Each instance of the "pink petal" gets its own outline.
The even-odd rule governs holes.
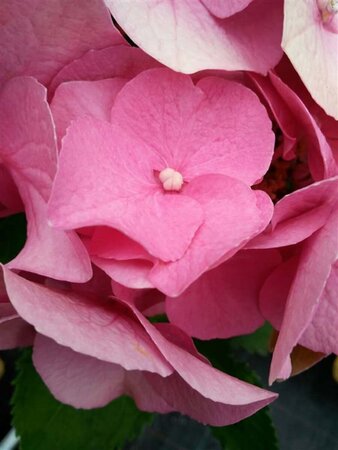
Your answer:
[[[4,274],[7,291],[11,302],[22,318],[34,326],[37,331],[54,340],[61,345],[71,347],[74,351],[106,361],[118,364],[129,370],[135,369],[153,371],[165,376],[171,373],[172,369],[156,349],[144,330],[135,319],[129,310],[112,300],[104,300],[65,291],[57,291],[34,283],[24,279],[5,268]]]
[[[283,370],[286,364],[289,360],[289,356],[292,350],[311,321],[314,314],[330,273],[332,265],[337,258],[338,240],[337,230],[338,220],[337,212],[334,212],[329,219],[324,227],[315,233],[304,242],[299,262],[299,266],[290,291],[288,297],[285,311],[279,335],[274,352],[270,372],[270,382],[280,378],[285,378],[290,375]]]
[[[29,75],[33,76],[43,83],[48,84],[52,77],[66,64],[81,56],[85,52],[92,48],[101,48],[113,45],[124,43],[123,38],[112,25],[109,13],[101,0],[50,0],[46,1],[42,0],[1,0],[0,15],[1,19],[0,36],[1,45],[0,54],[1,67],[0,72],[0,82],[17,75]]]
[[[249,248],[270,248],[284,246],[294,244],[305,239],[325,224],[334,206],[335,200],[338,194],[338,177],[334,177],[311,185],[286,196],[276,204],[273,217],[271,222],[272,226],[265,232],[248,244]]]
[[[34,329],[26,322],[19,317],[16,311],[9,302],[0,302],[0,350],[14,349],[13,348],[29,346],[33,344],[35,333]]]
[[[34,345],[33,360],[34,366],[53,395],[60,401],[78,408],[95,408],[104,406],[111,401],[124,393],[124,385],[125,371],[121,366],[96,359],[74,351],[67,347],[61,346],[54,341],[40,334],[37,334]]]
[[[147,253],[143,247],[120,232],[114,229],[107,227],[96,227],[89,247],[91,255],[96,255],[102,258],[112,258],[117,260],[140,259],[147,259],[152,260],[151,256]]]
[[[253,191],[240,181],[221,175],[207,175],[195,179],[185,187],[183,193],[194,198],[202,205],[205,215],[205,222],[198,231],[189,248],[180,260],[170,263],[158,262],[150,273],[149,278],[153,285],[169,296],[174,297],[179,295],[194,281],[203,273],[228,258],[249,240],[264,229],[270,220],[273,211],[272,204],[267,195],[259,191]]]
[[[64,139],[59,165],[59,169],[54,185],[49,207],[50,220],[53,225],[60,228],[71,229],[95,225],[106,225],[117,229],[139,243],[151,254],[165,260],[174,260],[182,256],[202,221],[202,210],[195,200],[173,193],[166,194],[155,178],[154,171],[160,164],[160,156],[147,147],[140,141],[134,140],[121,129],[111,126],[107,123],[91,119],[82,119],[73,123]],[[92,151],[96,147],[100,151]]]
[[[276,395],[236,379],[219,371],[208,364],[196,354],[192,354],[171,341],[175,332],[172,325],[170,333],[167,325],[161,324],[156,328],[147,321],[132,305],[133,310],[161,352],[167,360],[175,369],[176,373],[168,377],[167,383],[160,377],[146,376],[150,384],[164,398],[167,403],[176,409],[204,423],[219,426],[236,422],[252,414],[275,399]]]
[[[200,277],[180,296],[174,299],[166,298],[166,309],[170,322],[178,326],[190,335],[202,339],[227,338],[234,336],[254,332],[264,321],[258,307],[258,298],[261,286],[266,278],[275,266],[281,261],[277,251],[243,251],[238,253],[225,263],[205,273]]]
[[[230,176],[252,184],[264,175],[268,168],[273,154],[274,138],[271,128],[271,124],[266,111],[252,91],[235,82],[213,77],[202,79],[195,87],[189,77],[174,73],[166,69],[154,69],[142,73],[126,85],[117,97],[112,112],[112,122],[117,123],[131,134],[141,139],[162,155],[167,165],[182,173],[185,180],[190,180],[197,176],[213,173],[219,173]],[[241,158],[237,157],[240,148]],[[251,151],[254,146],[255,152]]]
[[[56,128],[59,144],[61,147],[61,139],[66,133],[67,128],[73,120],[82,117],[91,117],[103,120],[109,121],[110,117],[110,112],[116,95],[125,83],[125,80],[121,78],[108,79],[95,81],[78,81],[63,83],[58,87],[51,103],[51,108]]]
[[[317,1],[300,0],[295,3],[293,0],[286,0],[284,10],[284,25],[282,46],[305,85],[317,103],[324,108],[325,112],[338,120],[338,92],[337,88],[338,68],[336,56],[338,47],[338,34],[328,29],[328,25],[323,22],[320,9],[319,10]]]
[[[123,261],[119,261],[112,259],[103,258],[92,256],[92,262],[106,273],[110,278],[126,287],[136,289],[152,288],[153,284],[149,280],[149,273],[154,264],[150,262],[143,260],[132,259]]]
[[[88,80],[99,80],[118,77],[127,79],[131,79],[144,70],[159,66],[160,64],[138,48],[121,45],[96,50],[90,50],[81,57],[72,61],[62,69],[53,79],[50,86],[50,91],[54,92],[57,87],[63,82],[75,80],[81,81]]]
[[[87,281],[92,275],[89,258],[86,251],[78,237],[73,233],[67,233],[51,229],[48,225],[46,216],[47,204],[56,167],[56,150],[54,129],[49,108],[46,99],[46,89],[35,80],[28,77],[19,77],[8,82],[1,92],[0,101],[0,138],[2,145],[0,152],[1,158],[16,184],[24,204],[28,223],[28,236],[25,246],[19,255],[9,263],[10,267],[37,273],[53,278],[79,282]]]
[[[205,2],[184,0],[177,2],[166,0],[159,3],[154,0],[145,0],[141,2],[126,2],[122,0],[106,0],[106,4],[119,24],[135,43],[153,57],[176,71],[187,73],[191,73],[206,69],[245,70],[251,70],[264,73],[271,68],[275,66],[282,55],[280,44],[282,31],[282,2],[276,0],[272,8],[269,0],[256,0],[241,12],[226,19],[220,19],[212,15],[206,7]],[[207,1],[208,8],[212,4],[212,11],[222,16],[235,10],[225,1],[220,9],[218,3]],[[239,2],[234,8],[238,10],[244,7],[243,2]]]

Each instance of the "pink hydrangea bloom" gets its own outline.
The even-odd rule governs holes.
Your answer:
[[[285,253],[285,260],[268,278],[262,291],[261,302],[261,309],[266,318],[280,330],[273,357],[270,375],[270,381],[287,378],[291,374],[290,354],[294,346],[299,343],[317,352],[330,353],[338,353],[336,326],[337,295],[338,227],[337,203],[338,189],[338,178],[334,177],[311,185],[285,197],[276,205],[271,228],[251,243],[252,247],[264,248],[281,247],[297,244],[292,253]]]
[[[283,4],[281,0],[275,0],[272,5],[270,0],[243,0],[239,1],[219,0],[182,0],[175,2],[165,0],[160,2],[153,0],[132,1],[118,0],[105,0],[114,17],[123,29],[139,47],[158,60],[172,69],[185,73],[191,73],[206,69],[243,70],[251,70],[256,72],[265,73],[277,64],[282,55],[281,44],[283,14],[282,10]]]
[[[121,35],[113,26],[109,12],[101,0],[43,0],[2,0],[0,4],[0,39],[1,43],[0,56],[0,84],[14,76],[23,75],[35,76],[42,84],[48,85],[53,77],[67,64],[83,55],[86,51],[126,43]]]
[[[305,85],[317,103],[330,115],[338,120],[338,91],[337,87],[338,73],[337,57],[338,47],[338,4],[336,0],[300,0],[296,2],[292,0],[285,0],[284,11],[284,25],[282,46]]]
[[[251,190],[250,186],[263,176],[269,165],[273,150],[274,138],[266,112],[254,94],[237,83],[213,77],[203,79],[195,86],[188,76],[176,74],[166,69],[153,69],[141,73],[123,87],[115,99],[110,120],[98,120],[93,117],[75,120],[69,128],[63,141],[58,170],[50,202],[49,215],[51,224],[62,229],[75,229],[83,227],[104,225],[115,230],[109,239],[105,238],[101,250],[94,245],[97,257],[92,260],[115,279],[116,261],[119,269],[136,278],[135,270],[148,285],[130,287],[156,287],[171,296],[177,296],[202,273],[226,259],[266,227],[272,215],[272,203],[264,192]],[[121,232],[125,237],[125,246],[120,248]]]
[[[204,357],[197,352],[190,338],[173,325],[167,324],[152,325],[132,304],[85,291],[81,292],[44,286],[25,279],[4,268],[6,289],[12,303],[23,319],[34,326],[38,332],[35,338],[33,360],[38,371],[51,391],[59,400],[77,407],[88,408],[102,406],[124,393],[133,397],[140,409],[161,412],[180,411],[202,422],[218,426],[236,422],[252,414],[275,399],[276,395],[245,383],[212,368]]]

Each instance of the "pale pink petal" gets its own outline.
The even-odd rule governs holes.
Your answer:
[[[247,7],[253,0],[227,0],[226,2],[223,0],[201,0],[201,3],[205,5],[205,6],[210,12],[212,14],[220,18],[225,18],[230,16],[240,11]]]
[[[166,165],[182,173],[184,179],[188,181],[197,176],[212,173],[219,173],[230,176],[252,184],[264,175],[271,161],[274,145],[274,137],[266,110],[252,91],[237,83],[220,78],[210,77],[203,79],[195,86],[188,77],[163,69],[154,69],[142,73],[126,85],[117,97],[112,112],[112,122],[117,123],[131,134],[143,140],[146,145],[163,155]],[[237,157],[240,150],[241,158]]]
[[[331,216],[324,227],[323,227],[304,242],[300,256],[298,269],[290,290],[280,331],[274,352],[271,367],[269,380],[272,382],[277,379],[285,378],[286,373],[282,370],[286,363],[293,348],[298,342],[303,333],[313,318],[321,296],[330,274],[332,265],[337,258],[338,240],[337,228],[338,224],[338,216],[336,210]]]
[[[76,234],[51,229],[46,220],[47,204],[56,167],[56,147],[54,129],[49,108],[46,99],[46,89],[31,77],[18,77],[9,81],[1,91],[0,100],[0,138],[1,144],[0,157],[16,184],[24,204],[28,223],[27,230],[27,241],[24,248],[16,258],[10,262],[10,267],[37,273],[57,279],[80,282],[87,281],[92,275],[88,254]]]
[[[334,30],[329,29],[331,20],[326,23],[323,17],[317,1],[300,0],[296,2],[293,0],[285,0],[284,13],[284,25],[282,46],[305,85],[317,103],[325,109],[326,113],[338,119],[338,91],[337,87],[338,71],[337,59],[338,45],[338,27]],[[337,16],[333,20],[337,23]]]
[[[118,77],[127,79],[131,79],[144,70],[159,66],[160,64],[155,60],[138,48],[123,45],[119,45],[98,50],[90,50],[80,58],[72,61],[62,69],[60,71],[51,82],[50,91],[54,92],[57,87],[63,82],[75,80],[82,81],[99,80]]]
[[[227,338],[255,331],[265,321],[258,307],[259,292],[265,279],[273,269],[281,261],[277,251],[248,251],[239,252],[228,261],[220,266],[205,273],[182,294],[176,299],[166,298],[166,310],[169,320],[190,335],[202,339]]]
[[[80,119],[71,125],[64,139],[59,164],[59,169],[54,185],[49,207],[50,222],[58,228],[71,229],[94,225],[106,225],[117,229],[139,243],[150,253],[165,260],[174,260],[182,256],[202,221],[203,213],[198,203],[194,200],[178,193],[165,193],[153,171],[162,165],[160,155],[148,148],[139,140],[133,139],[122,130],[107,123],[91,119]]]
[[[71,348],[77,352],[120,365],[129,370],[138,369],[156,372],[164,376],[171,373],[172,369],[155,347],[145,331],[127,308],[113,300],[89,297],[65,291],[51,289],[24,279],[5,268],[4,270],[5,282],[10,301],[23,319],[34,326],[36,330],[60,344]]]
[[[51,392],[59,401],[77,408],[95,408],[104,406],[111,401],[124,393],[124,386],[125,370],[119,365],[103,361],[74,351],[67,347],[61,346],[54,341],[40,334],[37,334],[34,345],[33,362],[36,369]]]
[[[1,47],[0,52],[0,81],[4,81],[14,76],[21,75],[29,75],[33,76],[43,83],[48,84],[53,76],[66,64],[82,55],[88,50],[94,47],[98,49],[125,42],[119,32],[114,28],[108,11],[101,0],[27,0],[23,2],[19,0],[2,0],[0,6],[0,15],[1,19],[0,32]]]
[[[169,296],[174,297],[179,295],[194,281],[203,273],[230,257],[233,253],[246,244],[248,240],[264,230],[271,218],[273,210],[272,202],[265,193],[258,191],[253,191],[241,182],[223,175],[206,175],[195,179],[185,187],[183,193],[196,199],[203,207],[206,219],[197,233],[188,250],[180,260],[170,263],[158,262],[150,273],[149,278],[153,285]]]
[[[334,177],[311,185],[286,196],[276,204],[270,227],[262,234],[248,244],[249,248],[270,248],[284,246],[294,244],[305,239],[325,224],[334,206],[338,193],[338,178]]]
[[[110,113],[115,97],[127,80],[120,78],[109,79],[94,81],[77,81],[64,83],[60,85],[56,91],[51,104],[51,109],[55,123],[58,140],[60,146],[62,137],[66,134],[66,130],[72,121],[81,117],[90,117],[110,121]]]
[[[135,43],[149,54],[164,64],[177,71],[187,73],[191,73],[206,69],[245,70],[250,70],[265,73],[271,68],[275,66],[282,55],[280,44],[282,32],[282,2],[278,0],[271,6],[270,0],[255,0],[246,8],[240,12],[225,19],[220,19],[212,14],[201,1],[182,0],[173,2],[169,0],[159,2],[155,0],[145,0],[138,2],[119,0],[105,0],[113,15],[119,24]],[[243,1],[224,5],[220,8],[218,3],[207,1],[208,8],[212,4],[212,11],[221,16],[227,15],[226,10],[230,11],[235,9],[239,10],[244,7]]]

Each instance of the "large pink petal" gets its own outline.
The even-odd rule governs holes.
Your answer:
[[[99,80],[118,77],[127,79],[131,79],[144,70],[159,66],[160,64],[155,60],[138,48],[122,45],[119,45],[98,50],[90,50],[81,57],[72,61],[62,69],[60,71],[51,82],[50,91],[53,92],[61,83],[74,80],[81,81]]]
[[[243,251],[238,253],[225,263],[205,273],[182,294],[177,299],[166,298],[166,311],[171,322],[178,326],[190,335],[202,339],[226,338],[252,332],[260,326],[264,320],[258,306],[259,291],[265,279],[276,265],[281,261],[277,251]]]
[[[64,83],[60,85],[56,91],[51,104],[51,109],[55,123],[58,140],[60,146],[62,137],[66,134],[66,130],[72,121],[81,117],[91,117],[108,121],[110,120],[110,113],[115,97],[127,80],[120,78],[109,79],[94,81],[77,81]]]
[[[153,387],[165,400],[168,404],[202,422],[214,425],[224,425],[236,422],[252,414],[272,401],[276,398],[276,394],[261,389],[234,378],[212,367],[192,349],[183,349],[180,344],[182,331],[176,331],[172,325],[160,324],[156,328],[145,319],[135,308],[131,306],[152,339],[166,359],[175,369],[176,373],[168,377],[167,383],[163,383],[163,379],[159,377],[146,376]]]
[[[338,27],[335,32],[329,29],[329,23],[325,24],[322,18],[322,13],[318,7],[318,1],[300,0],[296,2],[292,0],[286,0],[284,10],[284,25],[282,46],[305,85],[317,103],[325,109],[326,113],[338,119],[338,91],[337,87],[338,71],[337,59],[336,57],[338,50]]]
[[[94,358],[74,351],[67,347],[61,346],[54,341],[40,334],[37,334],[34,345],[33,360],[34,365],[53,395],[60,401],[78,408],[94,408],[104,406],[112,400],[124,393],[124,385],[125,371],[121,366]]]
[[[154,175],[154,170],[161,165],[160,156],[149,148],[146,148],[140,140],[133,139],[121,129],[110,124],[92,119],[80,119],[72,124],[63,142],[58,171],[54,185],[49,207],[51,223],[58,228],[71,229],[94,225],[106,225],[117,229],[145,247],[148,252],[164,260],[174,260],[182,256],[192,239],[203,218],[203,213],[198,203],[194,200],[178,193],[165,193]]]
[[[56,148],[54,128],[46,98],[46,89],[31,77],[18,77],[9,81],[1,91],[0,100],[0,155],[3,162],[16,184],[24,204],[28,224],[27,235],[27,241],[24,248],[16,258],[10,262],[10,267],[25,270],[58,279],[80,282],[87,281],[92,275],[88,254],[76,234],[55,230],[49,227],[46,216],[47,210],[47,204],[56,167]]]
[[[338,193],[338,177],[334,177],[311,185],[286,196],[276,204],[270,227],[258,237],[247,245],[251,248],[270,248],[284,246],[294,244],[305,239],[325,224],[334,207]]]
[[[151,271],[149,278],[153,285],[169,296],[174,297],[179,295],[194,281],[203,273],[230,257],[233,253],[246,244],[246,242],[264,229],[270,221],[273,210],[272,204],[267,195],[259,191],[253,191],[240,181],[221,175],[207,175],[195,179],[184,188],[184,194],[193,197],[202,205],[206,220],[198,231],[189,248],[180,260],[170,263],[158,262]]]
[[[287,378],[290,375],[289,370],[285,370],[287,365],[290,370],[289,360],[289,356],[293,348],[298,342],[303,333],[311,321],[313,317],[330,274],[332,266],[337,258],[338,240],[337,228],[338,224],[338,215],[336,210],[331,216],[324,227],[315,233],[304,242],[300,256],[298,269],[289,292],[282,324],[274,352],[270,372],[270,382],[279,379]]]
[[[14,76],[21,75],[30,75],[35,77],[44,84],[48,84],[51,79],[64,65],[77,58],[91,48],[101,48],[125,42],[122,37],[113,26],[109,13],[101,0],[50,0],[46,1],[42,0],[2,0],[0,6],[0,15],[1,19],[0,34],[1,47],[0,52],[0,81],[4,81]]]
[[[59,344],[69,347],[78,352],[101,360],[118,364],[129,370],[136,369],[156,372],[164,376],[171,373],[172,369],[152,343],[147,334],[127,308],[112,300],[104,300],[60,290],[54,290],[28,281],[8,270],[4,269],[5,282],[10,301],[23,319],[34,326],[37,331],[54,340]]]
[[[274,138],[267,113],[255,94],[245,87],[235,82],[213,77],[202,79],[195,87],[189,77],[172,72],[167,69],[154,69],[142,73],[130,82],[120,91],[112,110],[112,122],[117,123],[131,134],[143,140],[146,145],[160,153],[168,166],[180,171],[185,179],[189,181],[194,177],[211,173],[219,173],[237,178],[251,184],[261,178],[268,169],[273,154]]]
[[[280,44],[282,31],[282,2],[277,0],[271,8],[270,0],[256,0],[240,12],[225,19],[220,19],[212,15],[208,9],[213,4],[212,11],[221,16],[227,15],[225,10],[231,7],[225,1],[220,9],[218,3],[207,1],[208,8],[200,0],[192,1],[187,0],[173,1],[167,0],[160,2],[153,0],[145,0],[141,2],[127,2],[123,0],[105,0],[113,15],[119,24],[137,45],[164,64],[177,71],[191,73],[206,69],[245,70],[251,70],[264,73],[271,68],[275,66],[282,55]],[[242,1],[234,8],[239,10],[244,6]]]

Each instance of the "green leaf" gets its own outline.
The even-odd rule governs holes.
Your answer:
[[[236,424],[224,427],[211,427],[212,432],[216,438],[220,441],[221,445],[224,450],[278,450],[279,447],[275,430],[269,412],[269,408],[267,407],[250,417]],[[209,359],[213,366],[226,373],[252,384],[261,385],[258,375],[245,363],[235,358],[233,354],[233,348],[231,340],[213,340],[211,341],[196,341],[196,345],[199,351]]]
[[[266,356],[269,352],[269,340],[273,329],[270,324],[266,323],[253,333],[248,335],[236,337],[229,340],[233,348],[243,348],[248,352],[257,354],[261,356]]]
[[[151,414],[139,411],[132,400],[127,397],[121,397],[115,400],[105,407],[91,410],[78,410],[57,401],[50,393],[33,367],[31,360],[31,351],[24,351],[18,362],[18,374],[15,381],[15,390],[12,402],[13,425],[20,438],[21,450],[110,450],[121,449],[129,441],[138,435],[146,424],[150,422],[152,418]]]
[[[26,239],[26,219],[24,214],[20,213],[0,219],[0,262],[4,264],[13,259],[20,251],[23,247]]]

